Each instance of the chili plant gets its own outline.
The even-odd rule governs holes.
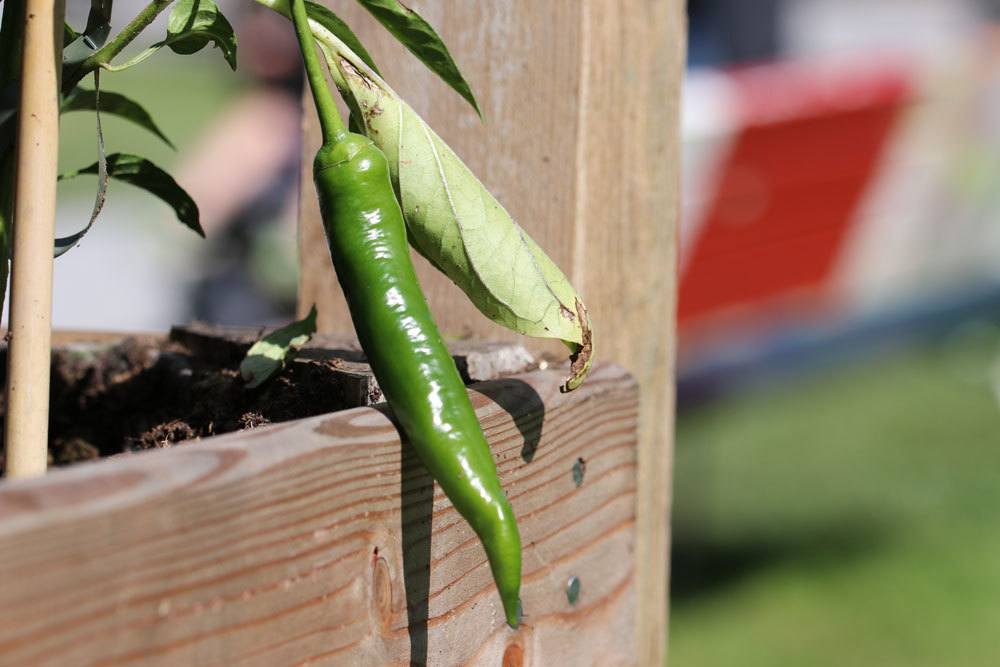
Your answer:
[[[101,70],[118,71],[134,66],[164,46],[180,54],[195,53],[211,43],[221,48],[231,67],[236,68],[236,38],[229,23],[210,0],[153,0],[116,35],[109,40],[112,0],[92,0],[87,25],[80,33],[65,23],[60,96],[60,112],[93,111],[96,115],[98,158],[93,164],[60,176],[66,178],[87,174],[99,174],[98,191],[92,216],[82,230],[54,241],[54,255],[59,256],[75,246],[91,228],[104,203],[108,178],[118,179],[146,190],[162,199],[173,208],[180,221],[202,236],[197,206],[166,172],[141,156],[120,153],[105,155],[100,113],[117,115],[143,127],[172,147],[171,143],[142,105],[121,94],[99,90]],[[19,70],[20,25],[23,21],[24,0],[5,0],[0,39],[0,59],[0,164],[12,166],[2,171],[0,182],[0,203],[11,198],[16,112],[16,86]],[[151,47],[123,64],[114,64],[114,59],[172,3],[167,35]],[[0,210],[0,238],[8,237],[12,223],[8,208]],[[4,287],[9,250],[5,244],[0,247],[0,287]],[[94,88],[84,87],[83,82],[89,76],[93,76]]]
[[[512,510],[501,487],[491,453],[454,364],[433,321],[411,264],[409,245],[458,285],[487,318],[522,334],[563,340],[572,352],[565,392],[582,383],[593,357],[592,333],[586,307],[563,274],[446,144],[383,79],[371,55],[346,23],[327,7],[304,0],[256,0],[293,21],[322,130],[323,144],[314,161],[314,176],[332,258],[358,337],[400,427],[429,471],[483,543],[510,626],[519,624],[520,538]],[[165,47],[179,54],[195,53],[210,44],[219,48],[232,69],[236,67],[236,41],[231,27],[212,0],[154,0],[110,40],[111,0],[92,0],[87,25],[81,33],[66,26],[61,91],[63,112],[92,110],[97,118],[98,161],[69,175],[98,173],[98,191],[92,217],[78,233],[53,241],[56,256],[72,248],[94,223],[103,204],[108,178],[117,178],[146,189],[172,205],[180,221],[201,234],[196,205],[168,174],[141,157],[121,154],[104,156],[100,112],[121,115],[169,142],[141,105],[120,95],[100,90],[100,73],[133,67]],[[25,0],[6,0],[0,38],[0,275],[5,281],[14,149],[12,126],[19,45],[18,18]],[[480,113],[476,98],[440,37],[425,20],[397,0],[356,0],[418,58]],[[277,331],[252,348],[241,369],[250,388],[262,384],[315,329],[315,309],[308,318]],[[170,5],[166,37],[121,64],[112,61]],[[340,117],[317,50],[350,113],[348,124]],[[92,90],[79,85],[91,73],[95,81]]]

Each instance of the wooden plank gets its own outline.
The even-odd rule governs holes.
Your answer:
[[[113,343],[131,337],[143,342],[163,339],[163,334],[154,332],[119,332],[99,330],[86,331],[82,330],[57,330],[52,331],[52,344],[54,348],[75,344],[94,343]]]
[[[595,324],[598,357],[621,362],[636,376],[642,388],[640,467],[638,566],[640,665],[664,664],[666,652],[668,522],[672,456],[675,281],[675,239],[678,227],[679,104],[686,35],[684,3],[658,0],[570,0],[483,2],[460,0],[413,0],[412,5],[440,31],[478,97],[486,119],[481,123],[463,101],[426,70],[356,6],[337,4],[336,11],[356,29],[390,82],[470,166],[512,214],[566,272],[586,300]],[[307,105],[300,234],[300,312],[319,304],[321,331],[345,331],[350,323],[329,260],[311,183],[311,159],[318,141],[311,105]],[[517,338],[479,315],[456,288],[418,257],[418,274],[445,335],[510,340]],[[536,342],[533,349],[559,350]]]
[[[686,48],[686,18],[682,1],[632,0],[628,2],[590,2],[587,30],[590,35],[589,62],[580,150],[584,181],[577,202],[578,215],[588,216],[574,270],[583,272],[582,289],[596,320],[611,334],[601,338],[602,354],[623,364],[638,378],[641,389],[636,561],[638,600],[637,647],[640,665],[664,665],[667,660],[669,525],[673,457],[676,278],[676,240],[679,227],[679,106]]]
[[[584,389],[561,395],[561,372],[545,370],[475,386],[471,393],[521,525],[525,544],[524,591],[525,624],[517,631],[508,630],[480,545],[397,435],[384,410],[360,408],[196,443],[57,470],[42,479],[0,483],[0,663],[7,665],[280,665],[303,664],[389,665],[421,664],[600,665],[635,664],[633,645],[624,640],[635,623],[634,578],[636,458],[638,396],[635,382],[617,366],[601,365]],[[565,585],[573,575],[583,583],[575,606],[568,602]],[[581,460],[586,467],[581,485],[573,480]]]

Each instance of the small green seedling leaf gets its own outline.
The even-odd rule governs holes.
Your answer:
[[[166,172],[145,158],[123,153],[115,153],[107,157],[107,172],[110,177],[130,184],[145,190],[159,198],[172,207],[179,221],[203,237],[204,233],[200,225],[198,207],[185,190]],[[95,163],[88,167],[59,176],[61,180],[84,174],[98,174],[99,164]]]
[[[174,6],[168,19],[168,34],[165,44],[176,53],[186,55],[198,52],[210,43],[220,48],[226,60],[234,71],[237,67],[236,54],[237,46],[236,37],[231,25],[219,9],[213,0],[178,0]]]
[[[140,104],[121,94],[112,92],[100,91],[100,113],[111,114],[127,119],[154,134],[170,147],[175,148],[172,143],[156,124],[152,117]],[[96,91],[78,87],[65,97],[61,106],[61,112],[65,113],[77,111],[97,111],[98,96]]]
[[[443,41],[431,25],[413,10],[407,7],[397,0],[357,0],[370,13],[401,43],[422,62],[464,98],[475,110],[478,115],[483,116],[469,84],[463,76]]]
[[[316,331],[317,308],[313,305],[307,317],[276,330],[265,336],[253,345],[240,365],[241,376],[246,383],[247,388],[256,388],[280,371],[293,353],[307,342]]]

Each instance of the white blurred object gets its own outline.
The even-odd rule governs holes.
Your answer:
[[[781,33],[786,55],[795,59],[881,51],[900,52],[915,56],[922,54],[932,56],[954,48],[976,30],[980,16],[977,3],[966,0],[791,0],[786,2],[782,17]]]
[[[54,275],[53,326],[57,329],[164,331],[187,315],[186,288],[195,268],[192,264],[196,249],[203,240],[170,218],[172,214],[164,205],[151,203],[148,194],[118,190],[108,201],[100,220],[79,245],[57,260]],[[61,227],[71,228],[74,223],[85,218],[91,201],[85,198],[60,203],[58,215]]]
[[[736,116],[738,107],[729,77],[717,70],[705,69],[687,73],[684,84],[682,115],[682,207],[679,261],[683,267],[691,250],[691,241],[696,237],[698,224],[704,219],[705,208],[710,202],[712,184],[718,179],[718,172],[725,160],[738,124]]]

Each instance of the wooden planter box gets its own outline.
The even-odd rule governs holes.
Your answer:
[[[580,390],[561,395],[562,372],[542,370],[473,386],[471,392],[523,531],[525,623],[515,632],[506,627],[483,551],[470,530],[434,487],[381,408],[360,408],[55,471],[40,480],[0,482],[0,665],[287,665],[293,664],[663,665],[666,654],[668,520],[672,445],[674,308],[678,191],[678,107],[684,57],[684,3],[630,0],[614,3],[443,0],[416,4],[442,34],[475,90],[488,122],[482,124],[352,2],[335,8],[356,30],[399,91],[478,173],[584,294],[597,329],[599,359],[617,359],[635,373],[643,390],[617,365],[598,365]],[[321,333],[346,333],[346,309],[335,285],[308,175],[301,183],[299,312],[319,305]],[[417,270],[444,333],[494,339],[499,328],[481,317],[449,281],[422,262]],[[305,117],[305,175],[318,139],[310,103]]]
[[[524,545],[524,625],[515,632],[506,626],[481,545],[399,436],[384,406],[353,409],[52,471],[46,478],[0,482],[0,665],[237,665],[345,664],[615,665],[636,663],[634,563],[638,395],[636,383],[619,366],[602,364],[577,392],[560,394],[561,370],[543,370],[474,385],[470,392],[521,526]]]

